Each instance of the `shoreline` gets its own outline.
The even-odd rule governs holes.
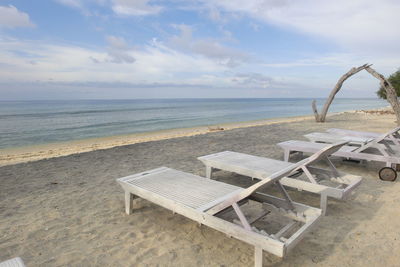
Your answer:
[[[156,131],[113,136],[101,137],[52,143],[0,149],[0,167],[9,165],[65,156],[98,150],[107,149],[115,147],[129,145],[139,143],[169,139],[173,138],[186,137],[205,134],[218,131],[228,131],[234,129],[268,125],[282,123],[299,122],[297,121],[314,119],[314,115],[305,115],[301,116],[272,118],[267,119],[217,124],[205,126],[200,126],[185,128],[179,128]],[[331,113],[327,117],[346,113],[352,113],[381,110],[386,108],[379,108],[368,110],[354,110]]]

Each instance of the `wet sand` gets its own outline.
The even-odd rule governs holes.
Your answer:
[[[263,125],[268,125],[285,122],[293,122],[311,118],[311,116],[299,116],[297,117],[282,118],[230,123],[215,125],[186,128],[164,130],[158,131],[124,135],[113,136],[94,138],[64,142],[37,145],[14,148],[0,149],[0,166],[56,157],[97,150],[145,142],[169,139],[172,138],[192,136],[222,130],[228,130]]]
[[[304,134],[314,131],[323,131],[331,127],[380,132],[385,132],[395,126],[393,115],[366,114],[350,112],[329,116],[326,124],[315,123],[312,118],[303,118],[297,121],[285,122],[213,132],[163,140],[145,142],[0,167],[0,261],[17,256],[21,256],[28,266],[252,266],[254,258],[253,247],[204,226],[199,227],[197,223],[143,200],[132,215],[124,215],[124,192],[115,181],[116,178],[162,166],[170,167],[204,176],[204,167],[196,158],[202,155],[229,150],[278,159],[282,159],[283,153],[276,143],[292,139],[303,139]],[[378,164],[363,165],[334,161],[340,170],[364,176],[363,182],[355,193],[346,201],[329,200],[327,216],[323,218],[317,227],[302,240],[284,260],[264,252],[264,266],[399,266],[400,258],[397,252],[400,248],[399,182],[383,182],[378,179],[377,172],[382,165]],[[215,172],[215,179],[245,187],[252,184],[251,179],[225,172]],[[315,206],[319,205],[319,197],[305,192],[289,191],[294,200]]]

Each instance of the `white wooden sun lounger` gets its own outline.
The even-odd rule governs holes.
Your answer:
[[[343,200],[361,183],[362,177],[338,172],[334,166],[328,158],[328,155],[338,150],[343,144],[332,145],[329,147],[325,147],[316,152],[309,161],[299,166],[293,171],[292,176],[298,176],[295,178],[285,177],[280,180],[282,185],[322,195],[321,196],[320,206],[325,216],[327,203],[327,197]],[[261,180],[275,172],[296,164],[282,161],[235,152],[227,151],[221,152],[197,158],[204,163],[206,167],[206,177],[211,178],[213,170],[222,170],[237,173],[246,176]],[[311,166],[311,165],[321,160],[328,161],[330,168],[329,170],[322,169]],[[304,173],[303,177],[299,177],[300,173]]]
[[[334,128],[332,128],[327,130],[328,133],[334,134],[336,135],[353,137],[371,139],[379,138],[382,134],[380,133],[370,132],[358,131],[342,129]],[[386,140],[391,141],[396,145],[400,145],[400,137],[399,130],[400,132],[400,127],[395,127],[395,128],[388,132],[387,135]]]
[[[332,154],[332,156],[350,160],[369,161],[382,162],[386,164],[386,167],[380,169],[379,176],[381,180],[390,181],[394,181],[397,177],[396,167],[400,162],[399,152],[395,150],[385,142],[381,142],[385,137],[385,135],[381,135],[380,137],[359,147],[355,146],[342,146],[339,150]],[[277,144],[284,149],[284,160],[288,161],[291,154],[297,152],[314,153],[330,145],[321,143],[302,141],[291,140]]]
[[[0,263],[0,267],[25,267],[24,263],[20,257],[17,257],[15,258],[1,262]]]
[[[396,150],[400,152],[399,138],[400,136],[398,133],[400,127],[397,127],[386,133],[382,134],[378,134],[374,133],[374,137],[360,136],[362,135],[356,136],[353,131],[348,130],[332,129],[328,129],[332,132],[322,133],[316,132],[304,135],[308,140],[315,142],[330,143],[334,143],[344,141],[348,141],[350,145],[356,145],[361,146],[368,145],[368,147],[375,147],[379,150],[379,146],[385,146],[392,150]],[[339,130],[340,134],[334,132]],[[345,132],[349,132],[349,135],[346,135]]]
[[[348,142],[349,145],[354,145],[358,146],[365,145],[365,144],[374,140],[374,138],[357,137],[353,136],[339,135],[331,133],[326,133],[315,132],[308,134],[304,135],[307,139],[313,142],[324,143]]]
[[[117,179],[125,192],[125,205],[127,214],[132,213],[133,200],[137,197],[145,199],[181,215],[243,241],[255,247],[255,266],[262,266],[262,254],[264,250],[280,257],[285,256],[303,237],[321,217],[321,210],[294,202],[288,196],[286,191],[282,186],[283,199],[256,192],[263,186],[267,186],[273,183],[280,184],[279,180],[297,168],[297,163],[270,175],[263,180],[247,188],[243,188],[164,167],[159,168]],[[269,212],[277,213],[291,221],[278,231],[267,233],[268,230],[253,227],[255,223],[263,223],[260,219],[265,217]],[[254,201],[262,204],[256,204],[263,207],[263,212],[257,217],[250,219],[245,214],[243,208],[244,202]],[[223,219],[226,214],[236,215],[239,221]],[[299,165],[309,161],[305,158]]]

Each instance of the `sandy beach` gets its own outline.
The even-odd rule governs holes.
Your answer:
[[[145,142],[163,140],[172,138],[194,136],[194,135],[205,134],[215,131],[226,130],[264,125],[269,125],[279,123],[283,123],[300,121],[311,118],[311,116],[296,116],[298,117],[281,118],[260,120],[205,126],[186,128],[174,129],[134,134],[95,138],[71,141],[30,146],[19,147],[15,148],[0,149],[0,166],[56,157],[97,150]]]
[[[344,112],[329,116],[327,123],[316,123],[312,117],[301,117],[225,125],[220,125],[224,131],[211,131],[206,127],[174,131],[166,131],[152,135],[139,135],[62,144],[46,147],[1,151],[0,172],[0,261],[19,256],[23,259],[27,266],[252,266],[254,258],[253,247],[181,216],[143,200],[137,206],[134,213],[129,216],[124,213],[124,192],[115,181],[116,178],[158,167],[165,166],[204,176],[204,166],[196,158],[203,155],[228,150],[279,159],[283,159],[283,153],[276,143],[292,139],[304,140],[303,134],[315,131],[323,131],[332,127],[367,131],[384,132],[394,127],[394,115],[357,112]],[[347,201],[329,200],[327,216],[323,218],[317,227],[302,240],[287,258],[282,259],[264,252],[264,266],[400,266],[400,257],[396,252],[400,247],[399,182],[384,182],[378,179],[377,172],[382,165],[378,164],[362,165],[335,160],[335,164],[342,171],[363,176],[363,182]],[[253,183],[251,179],[226,172],[216,172],[214,176],[217,180],[245,187]],[[289,190],[295,201],[315,206],[319,206],[319,199],[316,195]]]

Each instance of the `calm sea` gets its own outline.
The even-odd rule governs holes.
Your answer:
[[[170,129],[254,120],[312,114],[311,105],[311,99],[158,99],[152,100],[90,100],[56,101],[0,101],[0,148],[6,148],[98,137],[110,136]],[[330,109],[331,112],[359,109],[367,109],[387,106],[388,102],[377,99],[335,99]],[[317,99],[320,105],[324,104],[324,99]]]

